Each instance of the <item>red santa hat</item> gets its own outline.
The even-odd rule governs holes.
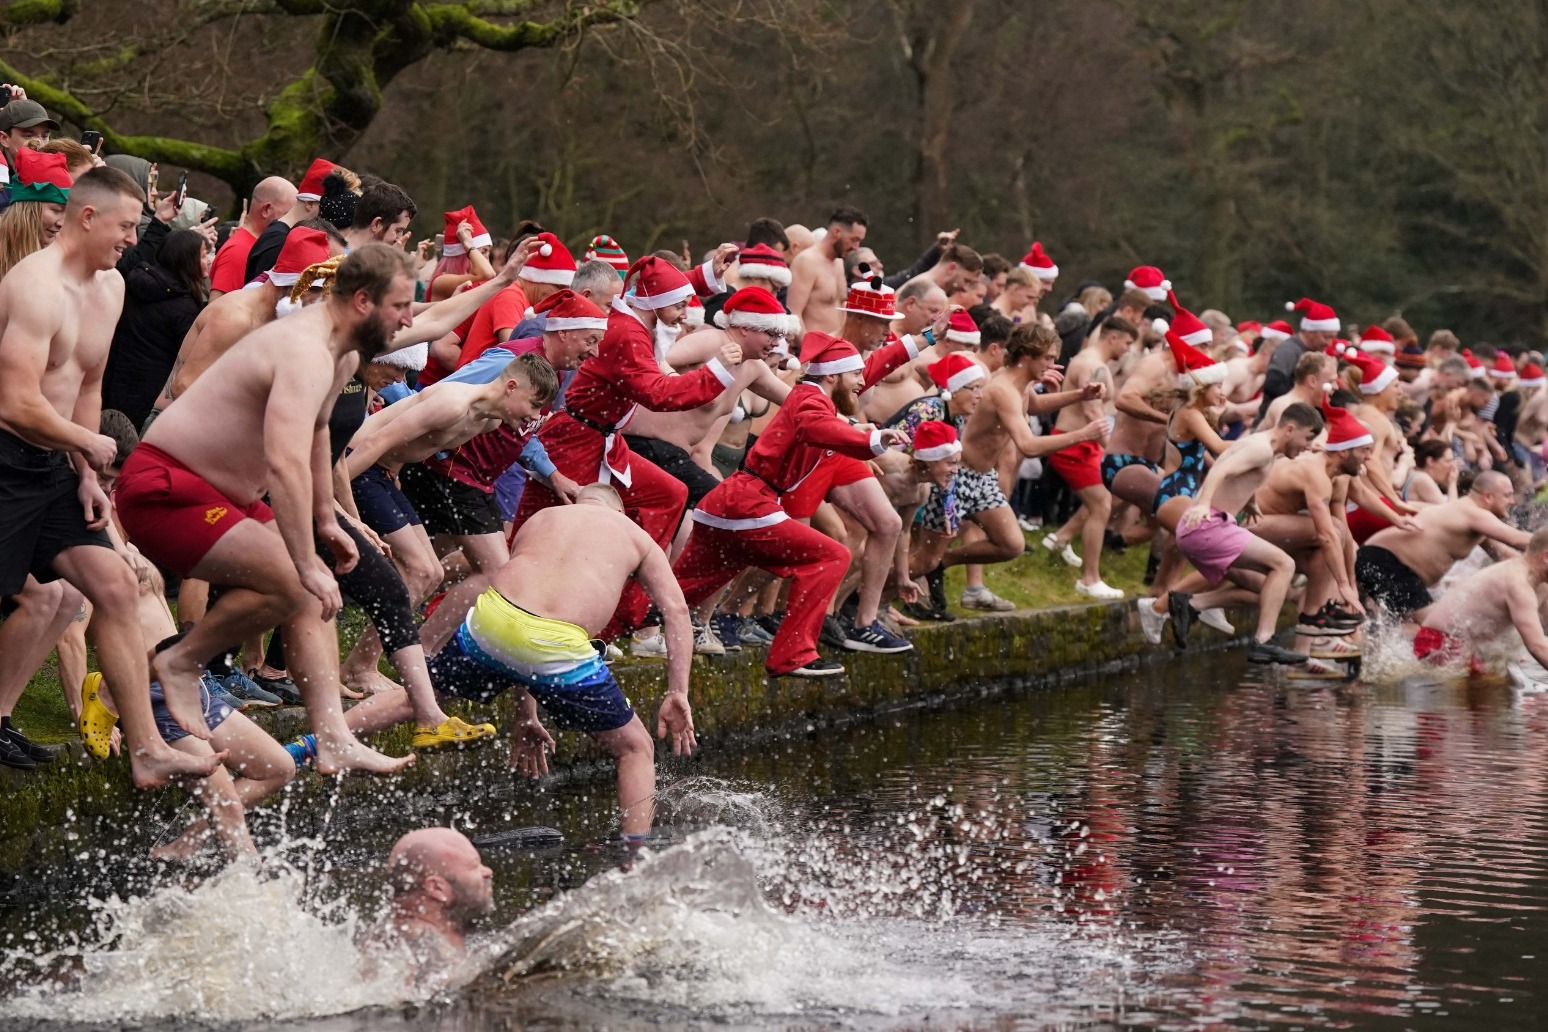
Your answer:
[[[457,235],[458,226],[463,222],[469,223],[473,234],[472,247],[476,248],[488,246],[492,246],[492,237],[482,223],[473,206],[469,205],[461,210],[444,212],[445,224],[442,250],[443,256],[453,257],[462,255],[466,253]]]
[[[1151,266],[1139,266],[1130,272],[1124,284],[1125,288],[1141,290],[1153,301],[1164,301],[1172,289],[1171,281],[1166,279],[1161,269]]]
[[[309,266],[326,261],[330,257],[328,237],[323,231],[304,227],[298,227],[290,230],[274,265],[266,274],[268,284],[288,288],[294,286],[302,274]]]
[[[1286,311],[1303,313],[1299,329],[1316,332],[1337,332],[1341,325],[1333,309],[1326,305],[1311,299],[1303,297],[1299,301],[1286,303]]]
[[[626,301],[630,306],[643,310],[657,310],[681,303],[695,296],[695,292],[686,275],[673,264],[653,255],[647,255],[637,260],[631,267],[623,285]]]
[[[1290,338],[1293,334],[1292,327],[1286,322],[1282,320],[1276,320],[1262,327],[1261,336],[1267,340],[1282,340]]]
[[[878,275],[867,280],[856,281],[850,288],[841,311],[888,320],[897,318],[895,307],[895,294],[892,288],[884,284]]]
[[[1330,452],[1336,452],[1353,449],[1374,443],[1374,438],[1368,427],[1357,419],[1344,408],[1331,405],[1325,396],[1322,405],[1322,413],[1326,422],[1327,434],[1324,450]]]
[[[1398,370],[1367,354],[1347,345],[1342,356],[1344,360],[1358,367],[1361,374],[1360,393],[1367,395],[1375,395],[1384,390],[1398,378]]]
[[[1483,379],[1486,374],[1485,367],[1482,361],[1469,350],[1464,348],[1460,353],[1462,357],[1469,367],[1469,373],[1470,379]]]
[[[1175,315],[1168,328],[1168,332],[1176,335],[1187,344],[1198,347],[1210,344],[1213,340],[1213,331],[1196,316],[1181,305],[1174,293],[1168,292],[1167,299],[1175,311]]]
[[[759,244],[742,250],[738,257],[739,271],[742,277],[772,283],[778,287],[788,286],[791,281],[791,274],[787,262],[779,252],[766,244]]]
[[[45,153],[24,146],[16,154],[16,179],[11,188],[11,202],[37,202],[63,205],[67,203],[72,183],[65,154]]]
[[[865,364],[855,346],[845,339],[817,331],[806,333],[801,344],[800,359],[805,368],[805,376],[812,377],[834,375],[863,370]]]
[[[297,199],[306,202],[318,202],[322,199],[324,179],[338,166],[324,158],[317,158],[309,166],[298,187]]]
[[[1216,361],[1193,346],[1172,328],[1165,333],[1165,338],[1173,353],[1178,371],[1178,387],[1185,388],[1223,383],[1228,374],[1228,367],[1223,363]]]
[[[589,299],[567,288],[555,292],[533,307],[530,312],[545,316],[545,332],[557,332],[575,330],[589,330],[606,331],[607,319],[605,312]]]
[[[1393,356],[1396,351],[1395,341],[1389,333],[1379,326],[1370,326],[1365,329],[1360,336],[1358,344],[1359,348],[1366,353]]]
[[[1262,337],[1264,328],[1262,324],[1256,321],[1247,321],[1239,322],[1236,327],[1239,333],[1246,335],[1256,334]]]
[[[576,268],[576,264],[569,250],[553,233],[545,231],[537,235],[541,245],[530,256],[518,275],[522,279],[532,282],[568,287],[572,284]]]
[[[429,346],[427,342],[421,343],[393,351],[380,354],[371,360],[372,364],[386,365],[411,371],[423,371],[429,356]]]
[[[1493,364],[1488,370],[1489,375],[1500,380],[1507,380],[1516,377],[1515,366],[1509,355],[1502,351],[1498,351]]]
[[[739,289],[727,300],[715,317],[715,324],[721,328],[740,327],[771,331],[782,334],[788,332],[790,325],[790,317],[775,295],[763,287],[752,286]]]
[[[952,352],[927,367],[927,371],[932,380],[938,387],[942,396],[949,398],[951,394],[987,378],[987,373],[983,366],[965,354]]]
[[[1518,387],[1542,387],[1548,382],[1545,378],[1543,369],[1535,363],[1529,362],[1521,369]]]
[[[927,420],[918,424],[914,431],[912,442],[912,456],[916,461],[927,462],[945,459],[961,453],[962,447],[955,428],[944,422],[933,420]]]
[[[961,344],[976,347],[981,343],[981,334],[973,317],[964,309],[960,309],[952,313],[945,336],[947,340]]]
[[[685,328],[696,329],[700,328],[704,325],[706,312],[701,300],[696,295],[690,297],[683,318],[683,324]]]
[[[1044,251],[1040,242],[1034,241],[1027,255],[1021,259],[1020,266],[1026,269],[1045,282],[1051,282],[1058,278],[1059,271],[1058,267]]]

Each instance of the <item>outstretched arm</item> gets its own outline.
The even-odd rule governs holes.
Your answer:
[[[1545,636],[1537,603],[1536,594],[1522,578],[1513,580],[1507,600],[1507,605],[1513,624],[1520,635],[1527,650],[1538,663],[1548,668],[1548,636]]]
[[[680,733],[686,736],[684,740],[691,748],[693,737],[691,717],[687,702],[693,649],[693,635],[688,606],[664,552],[642,529],[631,523],[627,525],[641,557],[633,575],[662,617],[662,629],[667,649],[668,697],[681,696],[676,705],[687,718],[686,727],[673,728],[674,748]]]
[[[475,288],[463,291],[431,305],[414,318],[414,322],[396,333],[385,351],[390,352],[421,343],[435,342],[450,333],[475,313],[477,309],[501,290],[515,282],[528,257],[540,243],[535,237],[525,242],[509,259],[498,275]]]

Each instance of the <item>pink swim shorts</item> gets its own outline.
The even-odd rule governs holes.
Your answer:
[[[1176,541],[1179,551],[1212,586],[1220,583],[1229,568],[1235,563],[1252,539],[1252,534],[1237,524],[1231,515],[1213,508],[1207,517],[1191,528],[1184,528],[1180,523],[1176,535]]]

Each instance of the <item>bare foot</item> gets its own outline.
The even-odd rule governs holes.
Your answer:
[[[202,667],[197,664],[178,665],[175,646],[150,657],[151,678],[160,683],[167,711],[178,725],[191,736],[209,741],[211,733],[204,719],[199,680]]]
[[[152,789],[162,787],[171,781],[185,779],[203,779],[220,766],[227,756],[226,752],[205,756],[196,756],[175,750],[159,741],[156,748],[131,751],[131,764],[133,781],[139,789]]]
[[[206,821],[200,820],[191,825],[180,835],[170,842],[154,847],[150,853],[151,859],[172,860],[188,859],[197,853],[209,840],[209,829]]]
[[[344,693],[347,697],[361,698],[367,695],[375,695],[402,689],[404,687],[377,670],[373,669],[365,671],[341,671],[340,680],[344,688]],[[361,694],[349,694],[351,689]]]
[[[325,736],[320,733],[317,737],[317,753],[314,763],[317,771],[325,775],[342,774],[354,770],[381,775],[393,774],[415,763],[416,756],[412,753],[400,758],[387,756],[364,745],[346,731],[342,737]]]

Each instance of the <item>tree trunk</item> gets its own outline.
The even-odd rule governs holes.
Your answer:
[[[942,230],[950,228],[947,224],[952,212],[949,149],[955,91],[954,62],[967,28],[972,20],[977,0],[942,0],[925,9],[933,30],[920,34],[913,55],[913,65],[920,87],[921,126],[916,174],[917,219],[915,229],[921,246],[928,244]]]

